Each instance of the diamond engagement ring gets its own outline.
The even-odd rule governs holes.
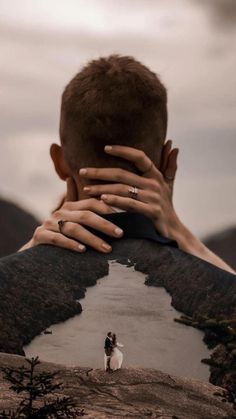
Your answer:
[[[138,188],[136,187],[129,187],[128,192],[129,196],[134,199],[137,199],[138,193]]]

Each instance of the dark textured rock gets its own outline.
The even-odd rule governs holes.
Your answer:
[[[0,292],[4,298],[0,298],[0,351],[22,354],[22,347],[36,335],[53,323],[64,320],[74,315],[79,306],[77,300],[78,292],[83,294],[84,287],[95,285],[98,279],[108,274],[108,259],[116,259],[123,263],[135,265],[135,269],[146,274],[146,285],[159,286],[164,286],[172,297],[172,305],[178,310],[183,312],[190,319],[194,326],[202,328],[214,337],[214,345],[223,342],[225,347],[230,343],[229,336],[217,332],[228,330],[228,324],[232,328],[236,320],[236,277],[212,265],[172,247],[164,246],[145,240],[121,239],[113,244],[113,253],[108,255],[103,255],[91,250],[82,255],[51,246],[38,246],[20,254],[13,255],[0,260]],[[235,358],[231,359],[231,355],[219,371],[212,370],[211,381],[231,389],[235,387],[235,377],[234,372]],[[208,328],[204,328],[204,323],[210,319],[214,320],[208,323]]]
[[[16,252],[17,250],[31,238],[35,229],[39,224],[38,220],[30,214],[16,205],[7,201],[0,199],[0,233],[1,231],[0,240],[0,257]]]
[[[117,371],[111,374],[106,373],[102,370],[76,367],[70,368],[55,364],[42,362],[37,368],[48,371],[59,371],[58,380],[63,383],[63,388],[56,393],[60,396],[69,395],[74,397],[80,408],[84,408],[88,419],[130,418],[141,419],[148,418],[171,419],[175,418],[182,419],[229,419],[234,417],[234,411],[231,404],[224,402],[224,390],[207,383],[196,380],[175,377],[156,370],[147,369],[127,368]],[[15,408],[22,398],[9,390],[9,386],[0,373],[0,409]],[[14,355],[0,354],[0,365],[17,367],[23,364],[25,358]]]

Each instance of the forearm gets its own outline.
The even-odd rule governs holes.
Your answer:
[[[178,244],[180,249],[184,251],[200,258],[214,265],[231,273],[236,274],[235,270],[234,270],[225,262],[221,258],[215,254],[208,248],[196,237],[193,234],[188,228],[179,221],[177,226],[172,233],[172,237],[176,240]]]

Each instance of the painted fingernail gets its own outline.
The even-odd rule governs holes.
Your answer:
[[[91,188],[86,186],[86,187],[83,188],[84,191],[90,191],[91,189]]]
[[[109,197],[105,194],[102,194],[101,197],[102,200],[105,200]]]
[[[83,168],[81,170],[80,168],[79,174],[81,175],[85,175],[87,173],[87,169]]]
[[[117,227],[117,229],[116,227],[114,231],[117,236],[119,236],[123,235],[123,230]]]
[[[84,252],[86,249],[86,247],[84,245],[80,244],[78,246],[79,250]]]
[[[102,248],[107,251],[111,251],[111,246],[107,245],[109,244],[103,243],[102,244]]]
[[[105,151],[108,152],[112,150],[112,146],[110,145],[106,145],[104,148]]]

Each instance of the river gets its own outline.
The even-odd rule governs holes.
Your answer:
[[[127,267],[112,261],[110,264],[109,275],[98,280],[97,285],[88,288],[85,299],[81,300],[83,309],[82,313],[62,323],[51,326],[52,334],[42,334],[38,336],[28,345],[24,349],[28,357],[39,355],[41,360],[65,364],[70,366],[75,365],[97,368],[103,367],[103,349],[104,339],[108,331],[116,332],[119,341],[123,344],[124,361],[123,366],[134,366],[159,369],[167,373],[199,379],[207,380],[209,376],[208,367],[200,362],[202,358],[209,357],[210,352],[202,341],[203,333],[198,330],[175,322],[174,318],[179,317],[180,313],[171,306],[171,298],[164,288],[153,287],[144,285],[145,275],[139,272],[135,271],[133,267]]]

